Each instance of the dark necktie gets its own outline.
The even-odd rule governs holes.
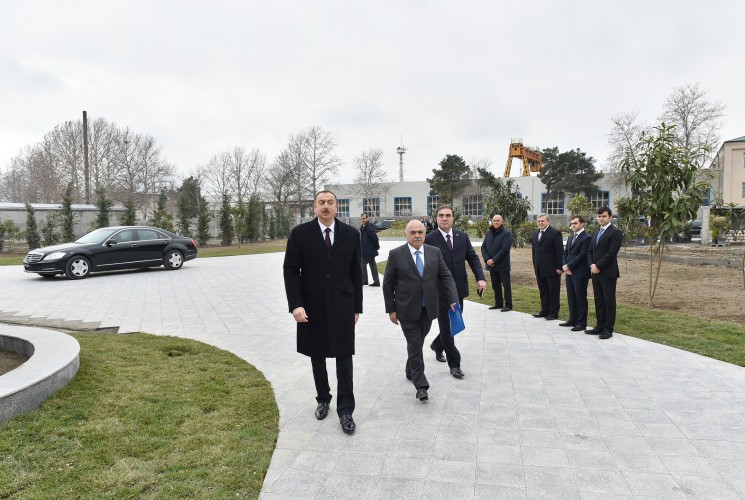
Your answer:
[[[330,249],[332,245],[330,237],[331,228],[326,228],[325,231],[325,243],[328,249]]]
[[[541,240],[541,238],[543,234],[543,230],[542,229],[539,233],[538,238],[538,242],[542,241]]]
[[[453,251],[453,246],[450,234],[448,234],[446,235],[448,247],[451,252]]]
[[[572,233],[574,234],[570,235],[570,236],[568,244],[568,248],[572,248],[571,247],[573,244],[575,237],[576,239],[576,234]]]

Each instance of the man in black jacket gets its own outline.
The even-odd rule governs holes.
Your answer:
[[[558,318],[560,307],[560,289],[562,269],[563,241],[561,232],[555,229],[549,225],[549,218],[547,214],[540,214],[537,219],[538,230],[534,234],[532,240],[532,251],[533,263],[540,295],[541,305],[541,311],[533,316],[538,317],[544,317],[548,320],[554,320]]]
[[[380,286],[378,269],[375,260],[380,247],[379,243],[379,239],[372,224],[368,223],[368,216],[363,213],[360,217],[361,225],[360,229],[361,241],[362,277],[362,285],[368,285],[367,267],[369,266],[372,276],[373,282],[370,286],[376,287]]]
[[[571,327],[571,331],[584,331],[587,325],[588,308],[587,295],[587,288],[590,277],[589,265],[587,261],[591,237],[584,229],[585,219],[580,216],[572,216],[570,226],[572,231],[569,236],[563,255],[563,269],[566,274],[566,280],[567,297],[569,308],[569,319],[558,326]]]
[[[503,217],[499,214],[492,216],[492,224],[486,235],[481,247],[482,256],[489,272],[495,297],[495,304],[488,309],[499,309],[503,312],[512,311],[512,297],[510,275],[510,252],[513,240],[511,232],[503,226]],[[504,286],[504,297],[502,292]]]
[[[360,258],[360,235],[356,229],[336,219],[337,201],[335,194],[329,191],[320,191],[313,202],[317,218],[293,228],[288,239],[283,267],[285,287],[289,309],[297,323],[297,351],[311,358],[318,405],[314,415],[318,420],[324,419],[328,413],[331,396],[326,366],[326,358],[336,358],[337,386],[337,412],[343,432],[350,434],[356,430],[352,416],[355,406],[353,390],[353,368],[352,357],[355,352],[355,328],[363,305]]]
[[[611,222],[612,213],[609,207],[603,206],[597,212],[598,229],[591,239],[588,261],[592,277],[593,291],[595,303],[597,326],[585,333],[599,335],[600,339],[612,338],[616,315],[616,288],[617,280],[620,275],[617,260],[618,253],[622,245],[623,235],[621,231],[613,226]]]
[[[437,210],[437,227],[426,237],[425,242],[440,249],[443,259],[455,282],[460,306],[463,310],[463,299],[469,295],[469,285],[465,264],[467,261],[477,280],[479,292],[483,292],[486,286],[485,276],[479,259],[470,241],[468,234],[453,228],[454,217],[452,206],[444,205]],[[438,321],[440,333],[434,340],[430,347],[434,352],[438,361],[445,361],[442,354],[444,350],[451,375],[457,378],[463,378],[464,374],[461,368],[461,356],[451,335],[449,317],[447,312],[449,302],[441,300]]]

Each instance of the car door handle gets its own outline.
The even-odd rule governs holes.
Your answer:
[[[136,247],[137,245],[138,244],[134,243],[130,245],[132,247]]]

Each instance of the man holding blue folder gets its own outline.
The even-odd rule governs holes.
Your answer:
[[[392,250],[389,254],[383,281],[383,292],[386,311],[394,324],[400,324],[407,342],[406,378],[413,382],[416,389],[416,398],[422,401],[428,400],[429,384],[424,374],[424,363],[422,350],[425,338],[431,327],[432,322],[440,313],[440,291],[453,311],[458,300],[457,291],[452,277],[438,248],[424,244],[425,236],[425,227],[419,220],[411,220],[406,227],[407,244]]]

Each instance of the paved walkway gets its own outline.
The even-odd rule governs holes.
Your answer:
[[[457,338],[466,377],[456,381],[428,350],[424,358],[431,387],[429,403],[415,401],[413,385],[404,378],[405,342],[399,328],[390,323],[384,311],[381,289],[365,287],[364,312],[358,325],[355,379],[357,434],[344,435],[333,413],[321,423],[314,418],[315,399],[309,360],[295,352],[295,325],[287,312],[281,272],[282,254],[192,260],[180,272],[157,270],[97,276],[82,281],[48,280],[23,273],[19,267],[0,267],[0,317],[44,323],[86,324],[196,339],[233,352],[261,370],[273,386],[280,411],[280,435],[263,488],[262,498],[444,498],[451,499],[540,498],[745,498],[745,369],[707,358],[618,334],[606,342],[521,313],[489,311],[486,304],[466,303],[464,314],[467,330]],[[399,243],[383,242],[387,250]]]

